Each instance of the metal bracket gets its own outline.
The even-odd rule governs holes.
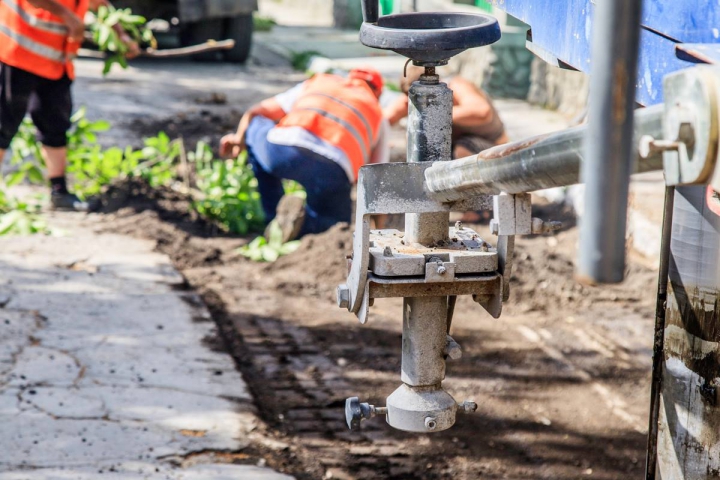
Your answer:
[[[361,323],[366,323],[370,300],[368,284],[370,214],[425,213],[478,210],[488,208],[490,203],[488,197],[478,197],[473,199],[447,203],[442,203],[429,197],[424,185],[424,172],[435,162],[422,162],[420,163],[392,163],[363,166],[360,170],[358,182],[355,227],[353,243],[353,257],[347,283],[338,287],[338,304],[347,304],[348,310],[356,314]]]
[[[699,66],[669,74],[664,81],[665,108],[663,118],[663,138],[650,143],[651,150],[655,143],[664,150],[663,156],[666,184],[670,186],[711,183],[720,188],[720,171],[717,167],[720,88],[720,68],[713,66]]]

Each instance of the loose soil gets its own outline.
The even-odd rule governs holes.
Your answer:
[[[270,466],[303,479],[335,478],[352,479],[442,479],[509,478],[513,479],[640,478],[643,470],[656,272],[632,257],[625,284],[597,289],[579,285],[572,279],[577,233],[572,215],[555,205],[542,205],[536,213],[550,219],[562,217],[567,227],[555,235],[518,238],[511,296],[501,319],[493,319],[468,298],[460,298],[456,309],[452,335],[463,346],[463,358],[448,363],[445,387],[460,401],[471,398],[480,405],[476,414],[459,416],[457,424],[448,431],[424,436],[395,431],[378,418],[365,422],[361,432],[349,432],[344,423],[344,399],[353,395],[378,406],[400,384],[401,300],[376,301],[366,326],[335,305],[334,289],[345,277],[353,232],[347,225],[338,225],[324,234],[304,237],[300,249],[272,264],[254,264],[234,252],[249,239],[227,236],[189,213],[187,200],[172,191],[151,192],[139,184],[115,188],[106,206],[107,230],[156,239],[158,250],[168,254],[209,307],[218,326],[219,342],[231,352],[256,398],[258,411],[265,424],[259,433],[267,440],[257,449]],[[476,226],[483,237],[494,242],[484,226]]]

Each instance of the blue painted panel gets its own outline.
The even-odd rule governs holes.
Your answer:
[[[533,42],[574,68],[589,74],[591,59],[591,46],[592,40],[591,27],[595,6],[593,0],[505,0],[501,5],[500,1],[495,2],[497,6],[530,25]],[[680,60],[675,56],[675,42],[649,30],[643,30],[641,37],[641,47],[636,98],[637,102],[646,105],[656,104],[662,101],[662,79],[666,74],[693,65],[688,62]],[[653,2],[680,3],[675,0],[648,0]],[[695,2],[708,0],[691,0]],[[720,0],[710,0],[716,3]]]
[[[643,25],[680,42],[689,43],[715,43],[720,42],[720,2],[716,0],[644,0],[643,9]]]

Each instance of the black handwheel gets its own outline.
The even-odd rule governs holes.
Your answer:
[[[225,60],[229,62],[240,63],[245,63],[249,56],[252,44],[253,26],[253,13],[239,14],[235,17],[225,19],[224,38],[235,40],[235,46],[231,49],[223,52]]]
[[[185,46],[190,46],[200,44],[210,40],[223,40],[223,19],[218,18],[216,19],[207,19],[196,22],[189,22],[184,25],[181,35],[181,43]],[[221,58],[219,52],[206,52],[191,56],[194,61],[216,61]]]

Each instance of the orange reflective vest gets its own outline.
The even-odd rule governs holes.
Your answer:
[[[301,127],[328,143],[342,150],[349,160],[356,179],[360,168],[369,161],[377,139],[382,119],[382,111],[376,97],[365,81],[354,79],[345,79],[336,75],[318,74],[306,82],[305,89],[289,113],[278,123],[278,127]]]
[[[74,73],[72,60],[76,55],[80,45],[76,42],[68,42],[68,30],[60,18],[43,9],[35,7],[26,0],[0,0],[0,62],[10,65],[48,79],[60,79],[66,72],[72,80]],[[88,0],[55,0],[73,11],[82,19],[88,8]]]

